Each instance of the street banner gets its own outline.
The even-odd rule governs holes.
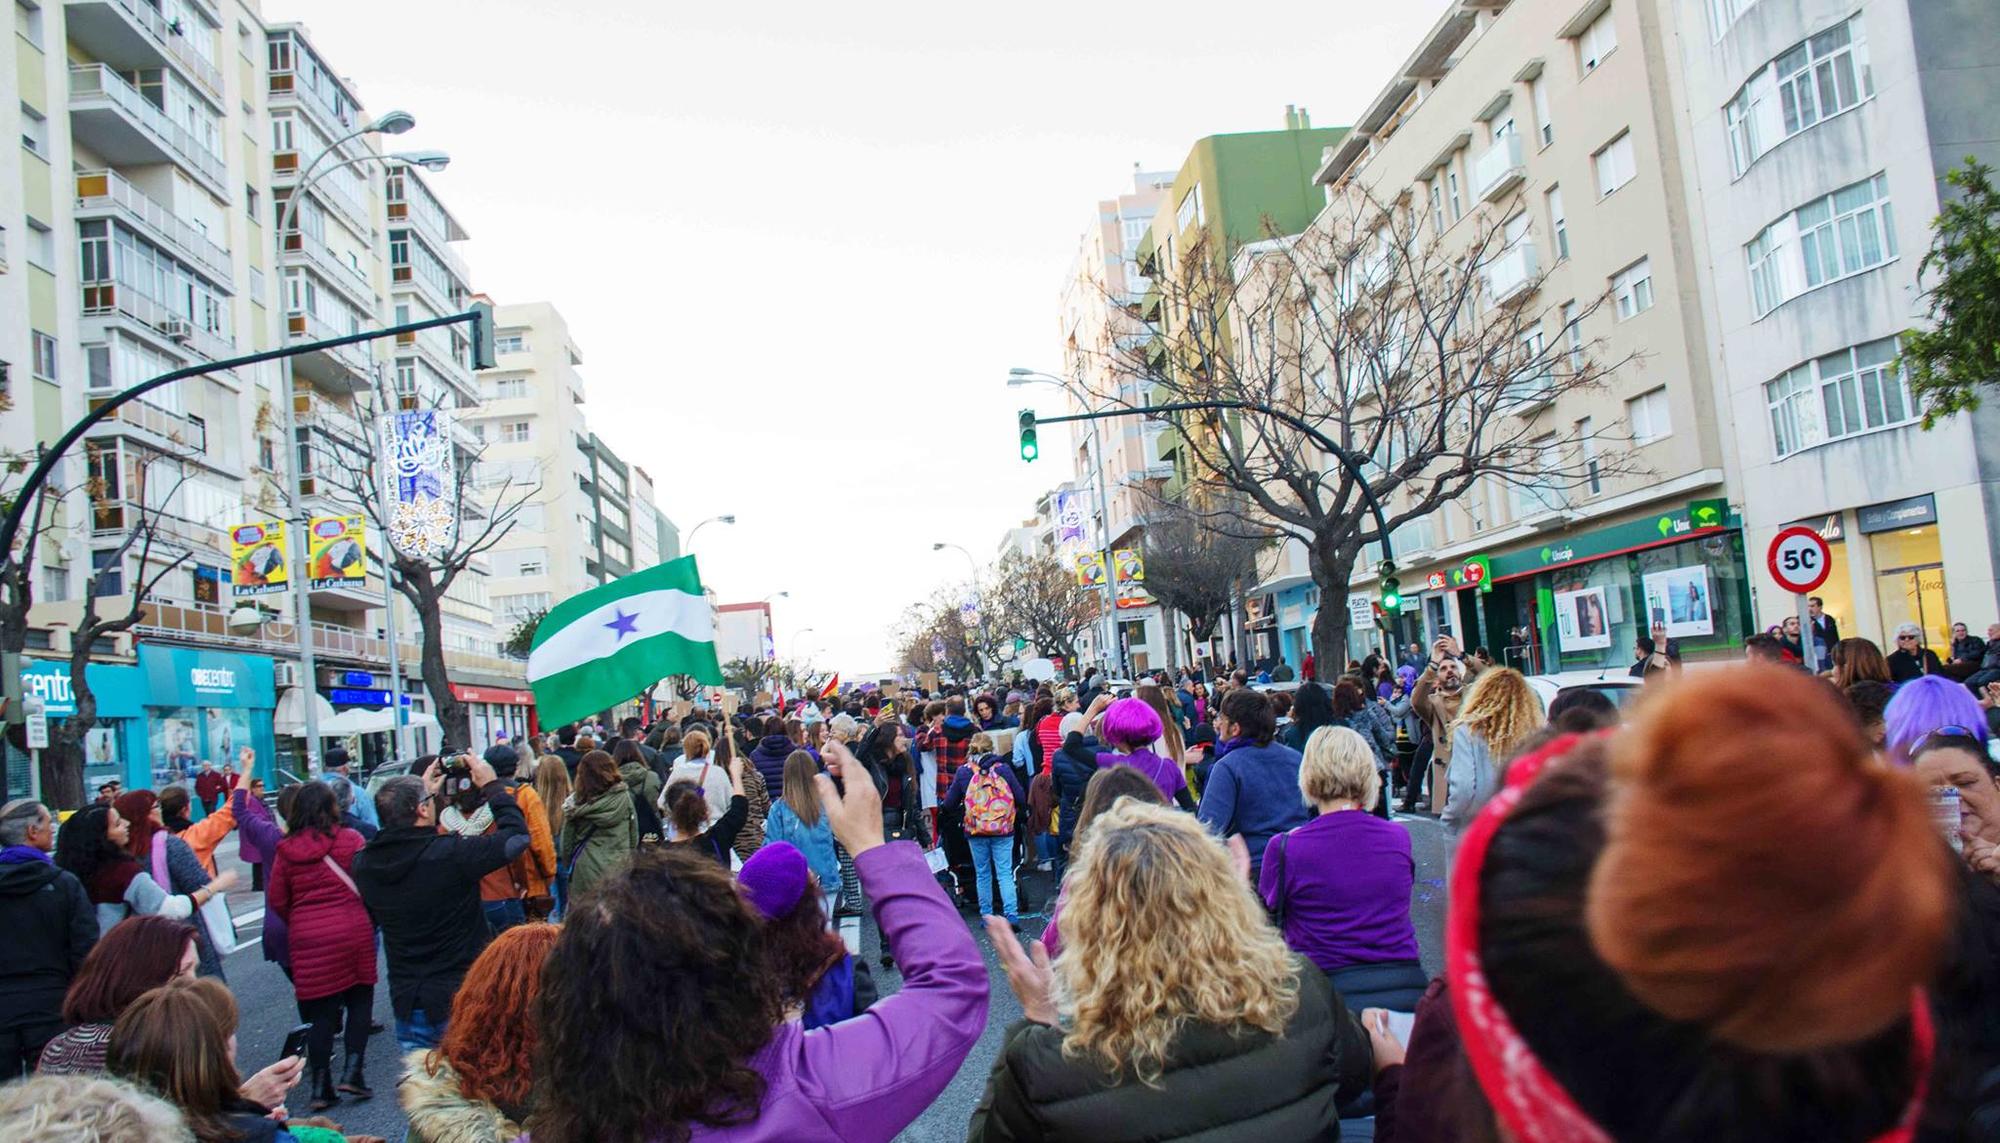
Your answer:
[[[363,516],[317,516],[310,521],[308,543],[308,562],[311,587],[315,590],[351,585],[363,586],[366,580],[366,539]]]
[[[694,557],[688,556],[628,575],[559,602],[540,620],[530,651],[527,674],[543,725],[560,725],[627,701],[667,675],[688,675],[704,685],[724,685],[716,653],[713,613],[704,595]]]
[[[1145,578],[1143,558],[1140,552],[1134,549],[1118,549],[1113,552],[1116,569],[1117,581],[1121,584],[1143,582]]]
[[[1095,588],[1104,585],[1106,578],[1106,569],[1102,552],[1091,551],[1078,554],[1075,559],[1076,576],[1079,586]]]
[[[387,541],[396,551],[420,559],[439,558],[455,544],[458,533],[458,485],[449,413],[439,410],[420,410],[386,414],[378,419],[384,454],[388,459],[384,492]]]
[[[1058,527],[1057,544],[1059,548],[1071,545],[1081,545],[1084,541],[1084,508],[1081,495],[1074,491],[1062,491],[1057,494],[1057,515]]]
[[[280,593],[289,589],[289,567],[284,521],[266,521],[245,524],[230,529],[232,596],[240,598]]]

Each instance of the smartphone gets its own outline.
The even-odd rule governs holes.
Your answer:
[[[307,1022],[296,1026],[289,1031],[284,1039],[280,1059],[305,1056],[307,1049],[307,1041],[312,1025]]]

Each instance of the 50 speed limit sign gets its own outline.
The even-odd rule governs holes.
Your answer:
[[[1788,527],[1774,537],[1768,552],[1768,567],[1773,579],[1788,592],[1804,594],[1819,588],[1830,575],[1831,552],[1825,540],[1814,530],[1804,527]]]

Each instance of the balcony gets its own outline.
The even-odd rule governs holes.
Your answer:
[[[371,383],[372,360],[363,344],[358,343],[310,352],[293,358],[294,371],[330,392],[351,393],[367,389]],[[286,315],[288,341],[296,342],[317,341],[343,336],[351,332],[336,329],[322,318],[309,313],[290,313]]]
[[[1526,175],[1521,139],[1518,133],[1511,132],[1496,141],[1472,162],[1470,173],[1476,195],[1483,202],[1491,202],[1520,185]]]
[[[132,430],[138,439],[156,449],[176,455],[188,456],[206,454],[208,450],[206,427],[203,422],[162,408],[141,397],[128,401],[114,410],[91,433],[92,437],[124,435]],[[94,411],[110,400],[108,395],[89,397],[90,410]]]
[[[299,427],[315,429],[333,438],[344,446],[365,452],[369,450],[370,434],[352,408],[334,403],[312,391],[294,389],[294,401],[295,424]]]
[[[211,100],[219,102],[223,96],[222,78],[217,66],[198,55],[189,39],[174,28],[156,7],[141,0],[69,0],[64,13],[68,38],[95,59],[122,69],[174,66],[196,83]]]
[[[232,202],[224,160],[199,144],[191,133],[173,121],[112,68],[103,64],[73,65],[70,70],[70,111],[73,137],[106,161],[120,166],[173,163],[201,178],[216,197]]]
[[[373,287],[365,271],[343,260],[322,240],[293,229],[284,234],[281,242],[284,265],[310,267],[317,277],[344,295],[353,307],[364,313],[373,313],[379,308]]]
[[[104,282],[85,282],[82,287],[82,312],[87,317],[101,317],[123,322],[149,339],[183,347],[210,361],[222,360],[234,355],[235,347],[231,340],[192,321],[122,283]],[[85,325],[83,341],[92,343],[104,340],[100,331]]]
[[[1524,239],[1510,249],[1503,252],[1484,267],[1487,309],[1494,308],[1530,294],[1538,282],[1539,269],[1537,252],[1533,242]]]
[[[367,206],[335,191],[331,180],[320,180],[307,193],[314,199],[338,214],[352,232],[358,235],[373,235],[375,231]],[[272,179],[274,191],[276,201],[282,205],[287,190],[296,186],[301,156],[299,151],[279,151],[272,154]],[[348,148],[342,147],[340,154],[344,157],[352,157]]]
[[[149,521],[169,544],[175,543],[214,553],[228,551],[228,536],[223,528],[194,522],[157,509],[149,509],[137,502],[126,499],[105,499],[92,497],[92,533],[97,536],[123,536],[143,518]]]
[[[351,132],[358,124],[353,121],[355,117],[352,111],[344,113],[308,84],[301,83],[296,72],[274,70],[269,73],[268,80],[269,103],[273,108],[295,105],[307,111],[315,120],[328,139],[338,138]],[[304,51],[303,45],[294,41],[293,52]]]
[[[114,218],[132,226],[163,247],[211,273],[220,289],[230,293],[233,277],[230,253],[199,229],[147,195],[116,172],[103,170],[76,173],[76,215],[78,219]]]
[[[475,404],[481,397],[473,381],[467,361],[454,355],[453,338],[441,327],[411,333],[399,334],[396,338],[396,352],[403,357],[415,352],[438,376],[439,380],[460,396],[470,398]]]

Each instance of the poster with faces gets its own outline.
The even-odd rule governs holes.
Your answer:
[[[1553,597],[1556,611],[1559,648],[1563,651],[1600,650],[1610,647],[1612,641],[1611,620],[1604,589],[1600,587],[1591,587],[1555,593]]]
[[[1707,567],[1696,566],[1651,573],[1642,578],[1648,616],[1648,628],[1663,624],[1670,638],[1713,635],[1714,629],[1711,589]]]

